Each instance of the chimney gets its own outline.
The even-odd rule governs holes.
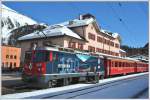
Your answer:
[[[83,16],[81,15],[79,15],[79,20],[82,20],[83,18]]]

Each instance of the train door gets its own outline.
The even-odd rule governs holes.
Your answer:
[[[46,64],[46,73],[48,74],[52,74],[53,72],[53,66],[55,66],[53,62],[53,52],[51,50],[48,54],[49,56],[49,60]]]
[[[105,78],[109,76],[110,75],[110,71],[109,67],[110,69],[109,64],[109,60],[106,58],[104,58],[104,64],[105,76],[104,75]]]
[[[98,61],[97,69],[96,67],[96,72],[97,72],[100,78],[104,78],[105,74],[104,65],[104,59],[100,58],[98,58],[97,63]]]
[[[138,72],[137,71],[137,63],[135,61],[134,66],[134,73]]]

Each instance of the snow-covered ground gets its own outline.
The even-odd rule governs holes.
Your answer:
[[[3,95],[2,98],[25,98],[35,96],[41,95],[55,93],[53,92],[58,92],[66,90],[74,89],[86,87],[91,86],[96,84],[74,84],[76,85],[72,85],[60,87],[46,89],[38,90],[30,92],[26,92],[22,93],[11,94]],[[102,84],[107,82],[111,82],[114,81],[128,78],[138,76],[144,75],[149,73],[147,72],[144,73],[141,73],[130,75],[120,77],[116,77],[107,79],[99,80],[99,83],[97,84]]]

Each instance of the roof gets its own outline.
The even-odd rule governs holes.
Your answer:
[[[137,54],[138,55],[133,55],[129,57],[135,59],[142,61],[148,62],[149,61],[149,57],[147,55],[143,55]]]
[[[68,21],[61,23],[59,24],[66,26],[70,28],[74,27],[85,26],[91,23],[95,23],[96,27],[98,28],[99,32],[101,32],[105,34],[114,38],[116,38],[120,35],[118,33],[114,33],[110,31],[102,29],[99,28],[98,24],[97,24],[95,19],[92,17],[91,18],[81,19],[76,19]]]
[[[138,55],[133,55],[129,57],[149,57],[146,55],[136,54]]]
[[[50,26],[46,28],[42,31],[37,31],[27,35],[23,36],[17,39],[20,40],[26,40],[38,38],[50,37],[55,36],[64,36],[65,35],[73,37],[79,39],[83,39],[76,33],[75,33],[71,30],[65,26],[61,25],[54,25]]]
[[[121,49],[118,51],[125,53],[127,52]]]
[[[114,38],[116,38],[120,35],[118,33],[114,33],[110,31],[102,29],[100,29],[100,32],[105,33],[105,34]]]
[[[80,19],[76,19],[72,20],[57,24],[49,26],[49,27],[43,30],[43,33],[38,31],[21,37],[17,40],[24,40],[38,38],[42,38],[46,36],[44,35],[45,33],[47,37],[56,36],[60,36],[65,35],[73,37],[78,39],[82,39],[82,37],[81,37],[76,33],[74,32],[70,29],[68,28],[83,26],[87,25],[91,23],[93,23],[98,31],[99,32],[103,33],[111,37],[116,38],[120,35],[118,33],[114,33],[106,30],[100,29],[97,23],[96,24],[96,19],[92,17],[88,17],[90,18]]]
[[[80,19],[76,19],[68,21],[61,23],[59,23],[68,27],[75,27],[84,26],[89,24],[93,22],[95,20],[92,18],[88,18],[90,19],[82,19],[82,20]]]

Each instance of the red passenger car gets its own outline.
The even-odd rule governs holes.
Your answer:
[[[148,71],[148,63],[145,63],[138,60],[132,59],[118,58],[120,57],[116,58],[118,57],[108,57],[106,58],[105,59],[105,77],[107,77],[115,75],[124,75],[133,73],[144,72]]]

